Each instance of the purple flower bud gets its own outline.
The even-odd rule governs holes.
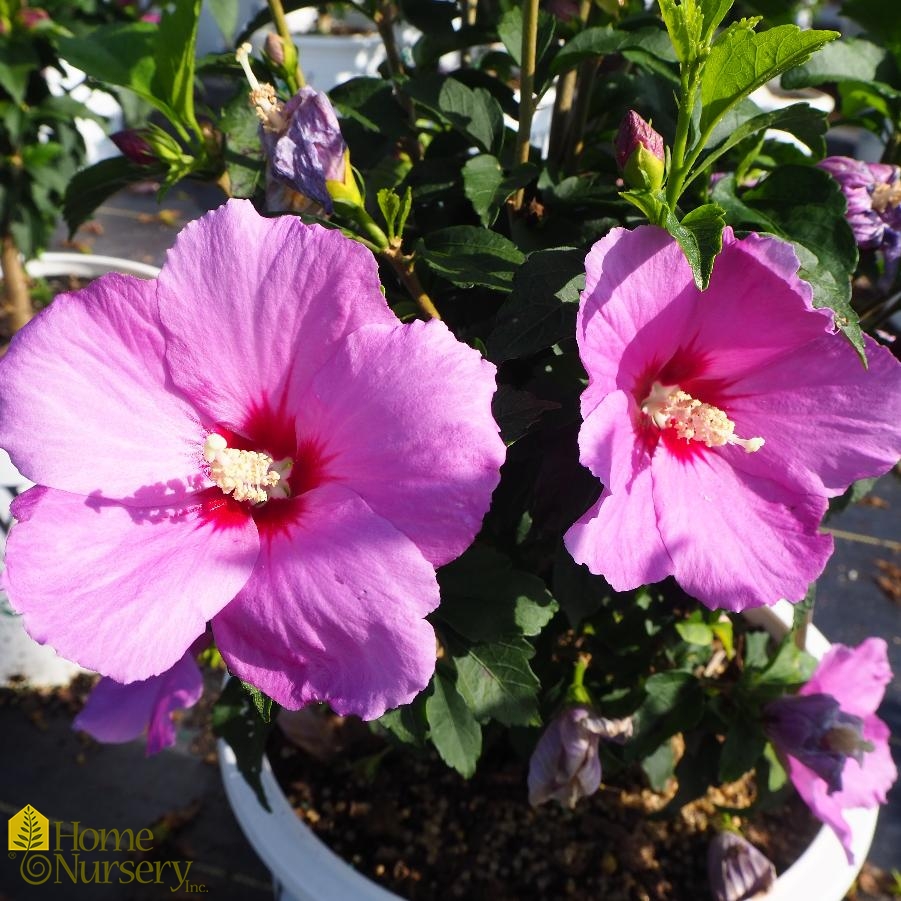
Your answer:
[[[842,790],[842,773],[848,756],[862,764],[864,752],[873,750],[873,745],[863,739],[863,718],[843,712],[835,698],[829,695],[817,693],[782,697],[772,702],[765,708],[764,729],[780,753],[794,757],[823,779],[830,794]]]
[[[283,65],[285,57],[284,50],[284,45],[281,37],[273,31],[266,35],[264,46],[265,54],[277,65]]]
[[[835,156],[827,158],[818,163],[818,167],[828,172],[839,184],[847,202],[847,218],[859,247],[866,249],[882,249],[888,263],[894,263],[901,255],[901,169],[896,166],[874,163],[869,163],[846,157]]]
[[[148,142],[140,132],[135,130],[124,130],[110,135],[110,139],[125,157],[138,166],[149,166],[157,163],[157,158]]]
[[[49,14],[44,10],[40,8],[34,8],[24,7],[19,12],[19,18],[22,25],[25,29],[30,30],[35,28],[42,22],[50,20]]]
[[[745,901],[764,896],[776,881],[776,869],[765,855],[741,836],[731,832],[721,832],[711,841],[708,850],[708,878],[714,901]]]
[[[572,809],[580,799],[596,792],[601,782],[601,766],[598,754],[600,738],[624,741],[632,735],[632,720],[610,720],[597,716],[586,706],[574,706],[563,711],[551,722],[540,739],[531,757],[528,777],[529,801],[534,807],[552,800]]]

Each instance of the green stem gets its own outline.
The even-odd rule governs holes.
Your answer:
[[[398,247],[384,249],[381,254],[391,265],[414,301],[419,307],[423,314],[429,318],[441,320],[441,316],[431,299],[424,289],[415,270],[415,257],[411,255],[404,255]]]
[[[591,661],[591,655],[587,653],[580,653],[575,663],[572,679],[567,691],[566,698],[568,702],[590,705],[591,701],[590,695],[584,685],[584,678]]]
[[[520,88],[520,118],[515,153],[515,164],[522,164],[528,162],[530,153],[530,134],[535,105],[534,98],[535,74],[537,59],[537,35],[539,0],[524,0],[523,9],[523,21]],[[524,198],[524,189],[519,189],[514,196],[512,205],[514,210],[521,209]]]
[[[306,82],[300,63],[298,52],[293,40],[281,0],[267,0],[268,6],[277,31],[282,40],[285,55],[284,60],[285,77],[288,87],[292,94],[296,93],[301,87],[305,86]]]
[[[386,51],[387,64],[391,77],[395,79],[405,73],[405,68],[397,44],[394,31],[394,24],[396,17],[396,8],[391,0],[379,3],[374,16],[374,20]]]
[[[675,208],[681,195],[687,170],[685,164],[688,132],[696,100],[696,95],[699,84],[700,67],[697,61],[692,61],[683,67],[680,77],[680,98],[676,132],[671,153],[670,168],[667,181],[667,201],[671,208]]]

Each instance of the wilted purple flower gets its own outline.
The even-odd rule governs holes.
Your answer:
[[[626,179],[631,186],[638,188],[646,187],[655,190],[659,189],[662,183],[664,171],[664,144],[662,136],[634,110],[629,110],[620,125],[615,141],[616,160]]]
[[[771,861],[753,845],[736,833],[722,832],[715,836],[708,848],[708,878],[711,892],[715,901],[748,901],[765,895],[776,881],[776,870]]]
[[[901,169],[896,166],[877,163],[869,163],[843,156],[832,156],[816,164],[829,173],[838,182],[847,201],[847,218],[859,247],[866,249],[880,249],[884,252],[887,264],[894,266],[901,255]]]
[[[885,802],[887,792],[898,776],[888,747],[889,729],[875,713],[892,677],[885,640],[870,637],[854,649],[837,644],[823,657],[813,676],[794,697],[769,705],[766,711],[767,721],[774,708],[779,726],[773,732],[768,721],[764,724],[778,751],[785,757],[789,775],[798,792],[816,816],[835,831],[852,863],[851,831],[843,816],[844,809],[858,807],[870,808]],[[828,722],[819,726],[811,721],[819,712],[826,716]],[[838,711],[816,699],[824,697],[834,700]],[[839,758],[835,764],[830,755]]]
[[[148,166],[156,163],[157,159],[150,145],[143,135],[138,130],[128,129],[111,134],[110,139],[127,159],[139,166]]]
[[[533,807],[554,800],[572,809],[580,799],[591,795],[598,789],[601,779],[601,766],[598,754],[600,738],[623,741],[632,736],[632,723],[630,719],[612,720],[597,716],[589,707],[574,706],[566,709],[551,722],[540,739],[531,757],[528,776],[529,802]]]

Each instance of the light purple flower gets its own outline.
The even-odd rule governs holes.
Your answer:
[[[554,800],[572,809],[581,798],[592,795],[599,788],[601,780],[601,765],[598,752],[600,738],[624,741],[631,735],[632,727],[631,720],[609,720],[594,714],[590,708],[583,706],[572,706],[564,710],[550,723],[541,737],[531,757],[528,776],[529,802],[533,807]]]
[[[901,367],[888,351],[865,338],[869,369],[864,369],[849,343],[835,332],[830,311],[812,309],[810,286],[797,277],[798,261],[789,244],[755,234],[738,241],[727,228],[707,292],[698,291],[680,246],[662,229],[647,225],[632,231],[617,228],[594,246],[586,261],[587,279],[577,322],[577,340],[590,383],[581,398],[580,459],[605,486],[601,497],[568,531],[564,540],[573,557],[623,592],[673,575],[688,593],[710,607],[734,610],[802,598],[832,552],[832,538],[818,531],[828,498],[842,493],[852,481],[886,472],[901,455]]]
[[[203,678],[195,660],[196,651],[210,642],[203,637],[170,669],[159,675],[125,685],[105,677],[96,684],[83,709],[74,721],[73,728],[86,732],[99,741],[107,743],[120,743],[132,741],[147,731],[147,754],[151,755],[175,744],[176,733],[172,715],[176,710],[190,708],[199,701],[203,691]]]
[[[127,684],[161,674],[176,664],[209,623],[229,670],[292,710],[318,700],[368,719],[410,700],[429,682],[436,659],[435,633],[424,618],[440,601],[434,569],[456,557],[472,542],[497,482],[505,448],[489,409],[495,388],[495,368],[436,321],[401,324],[386,305],[372,253],[338,233],[288,217],[263,219],[247,201],[231,201],[184,228],[156,281],[108,274],[75,294],[62,295],[19,334],[0,363],[0,441],[22,473],[39,485],[16,499],[4,575],[9,599],[33,637],[91,669]]]
[[[837,788],[812,767],[810,756],[791,744],[780,743],[778,734],[769,733],[778,750],[786,757],[788,773],[798,792],[817,817],[833,829],[846,851],[849,862],[853,862],[851,831],[842,813],[845,809],[858,807],[869,808],[885,803],[887,792],[898,777],[889,748],[889,728],[875,713],[892,678],[885,640],[870,637],[855,648],[835,644],[822,659],[812,677],[798,692],[797,699],[827,696],[834,698],[844,718],[835,718],[831,726],[821,737],[825,750],[835,752],[844,750],[844,759]]]
[[[820,161],[817,165],[829,173],[838,182],[847,201],[847,218],[859,247],[867,249],[881,249],[884,253],[888,264],[894,265],[901,256],[901,169],[896,166],[877,163],[869,163],[843,156],[833,156]]]
[[[764,898],[776,880],[776,870],[771,861],[753,845],[741,836],[732,832],[721,832],[715,836],[708,846],[707,868],[709,884],[714,901],[752,901],[757,898]]]

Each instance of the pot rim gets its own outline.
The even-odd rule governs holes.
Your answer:
[[[52,277],[62,275],[72,275],[82,277],[97,277],[112,271],[145,278],[156,278],[161,270],[156,266],[115,256],[66,252],[46,252],[25,263],[26,273],[32,277]]]
[[[239,771],[232,749],[220,739],[217,743],[221,774],[229,802],[246,838],[271,872],[275,886],[299,901],[318,901],[325,898],[353,898],[359,901],[403,901],[400,897],[369,880],[336,854],[298,818],[274,776],[268,758],[264,756],[260,781],[272,809],[269,813],[263,808]],[[873,839],[879,807],[846,809],[845,816],[851,829],[855,864],[848,864],[845,852],[833,831],[824,824],[805,851],[778,879],[768,894],[759,897],[759,901],[795,901],[799,898],[816,898],[820,901],[840,901],[854,881],[865,860]],[[774,607],[749,610],[743,614],[753,625],[764,627],[776,637],[781,637],[790,629],[794,608],[786,601],[779,601]],[[832,646],[819,630],[812,626],[808,630],[806,649],[818,659]]]

